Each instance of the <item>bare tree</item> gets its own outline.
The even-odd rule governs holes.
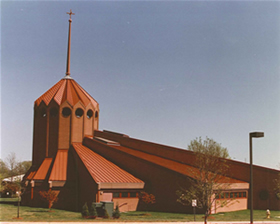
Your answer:
[[[215,200],[215,194],[218,195],[227,189],[228,187],[229,178],[226,177],[228,173],[229,167],[227,160],[229,156],[227,149],[223,147],[212,139],[206,137],[206,140],[202,140],[201,137],[192,141],[188,147],[188,150],[194,151],[195,159],[195,166],[189,170],[189,176],[188,180],[190,184],[190,186],[186,188],[182,188],[176,192],[178,197],[178,202],[179,202],[185,205],[190,205],[193,199],[197,199],[197,207],[205,209],[205,223],[207,223],[207,219],[211,211],[211,208]],[[222,201],[220,206],[222,206],[226,203],[229,203],[229,201],[226,200]]]
[[[8,169],[9,176],[11,177],[11,181],[13,181],[13,177],[16,175],[17,175],[16,169],[18,162],[16,158],[16,154],[14,152],[10,152],[12,153],[9,153],[6,159],[6,163],[5,163]]]
[[[22,162],[18,162],[15,168],[16,170],[16,174],[19,175],[24,174],[28,171],[32,164],[32,162],[30,161],[24,161]]]
[[[17,160],[16,155],[13,151],[12,153],[9,153],[5,160],[6,161],[4,161],[0,159],[0,174],[1,179],[8,177],[11,177],[11,181],[13,181],[13,177],[19,175],[24,174],[28,171],[32,164],[32,162],[30,161],[25,161],[21,162]]]

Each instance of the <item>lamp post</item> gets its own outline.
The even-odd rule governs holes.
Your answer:
[[[17,215],[17,219],[19,219],[19,215],[20,201],[20,196],[21,192],[19,191],[16,192],[16,193],[18,196],[18,204]]]
[[[264,132],[251,132],[249,135],[250,143],[249,141],[250,153],[250,223],[253,224],[253,164],[252,147],[252,138],[259,138],[264,137]]]

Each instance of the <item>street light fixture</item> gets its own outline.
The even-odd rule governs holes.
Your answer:
[[[250,223],[253,224],[253,164],[252,147],[252,138],[259,138],[264,137],[264,132],[252,132],[249,134],[250,144],[249,142],[250,148]]]
[[[17,215],[17,219],[21,218],[19,216],[20,200],[20,197],[21,191],[17,191],[16,193],[18,196],[18,204]]]

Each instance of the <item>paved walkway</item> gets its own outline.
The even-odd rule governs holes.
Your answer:
[[[27,222],[21,221],[23,222],[1,222],[1,224],[49,224],[76,224],[80,223],[87,224],[107,224],[111,223],[122,224],[204,224],[204,222],[117,222],[119,221],[115,222]],[[224,222],[222,221],[220,222],[216,222],[210,221],[209,224],[250,224],[250,221],[228,222]],[[280,224],[280,221],[254,221],[255,224]]]

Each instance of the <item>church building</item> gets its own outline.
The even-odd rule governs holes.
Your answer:
[[[22,204],[31,206],[42,207],[44,203],[41,198],[39,192],[51,189],[57,193],[59,199],[52,207],[79,212],[85,203],[100,202],[114,202],[114,205],[119,204],[121,211],[132,211],[146,209],[145,205],[139,199],[139,193],[146,192],[155,195],[156,203],[148,207],[149,210],[167,212],[192,212],[192,206],[187,207],[177,202],[176,190],[181,186],[190,185],[188,178],[194,178],[189,170],[194,169],[194,154],[190,151],[149,142],[129,137],[128,135],[99,129],[99,103],[70,76],[71,16],[75,14],[70,10],[68,47],[66,75],[34,102],[33,154],[32,161],[32,166],[25,176],[23,182],[27,188],[22,196]],[[212,213],[248,209],[249,181],[250,177],[249,172],[250,168],[248,164],[229,160],[231,167],[231,177],[227,179],[230,184],[224,195],[229,199],[234,196],[239,202],[220,208],[213,206]],[[258,166],[254,166],[254,209],[263,209],[280,210],[280,201],[275,197],[273,180],[278,177],[279,171]],[[217,197],[216,201],[226,199]]]

